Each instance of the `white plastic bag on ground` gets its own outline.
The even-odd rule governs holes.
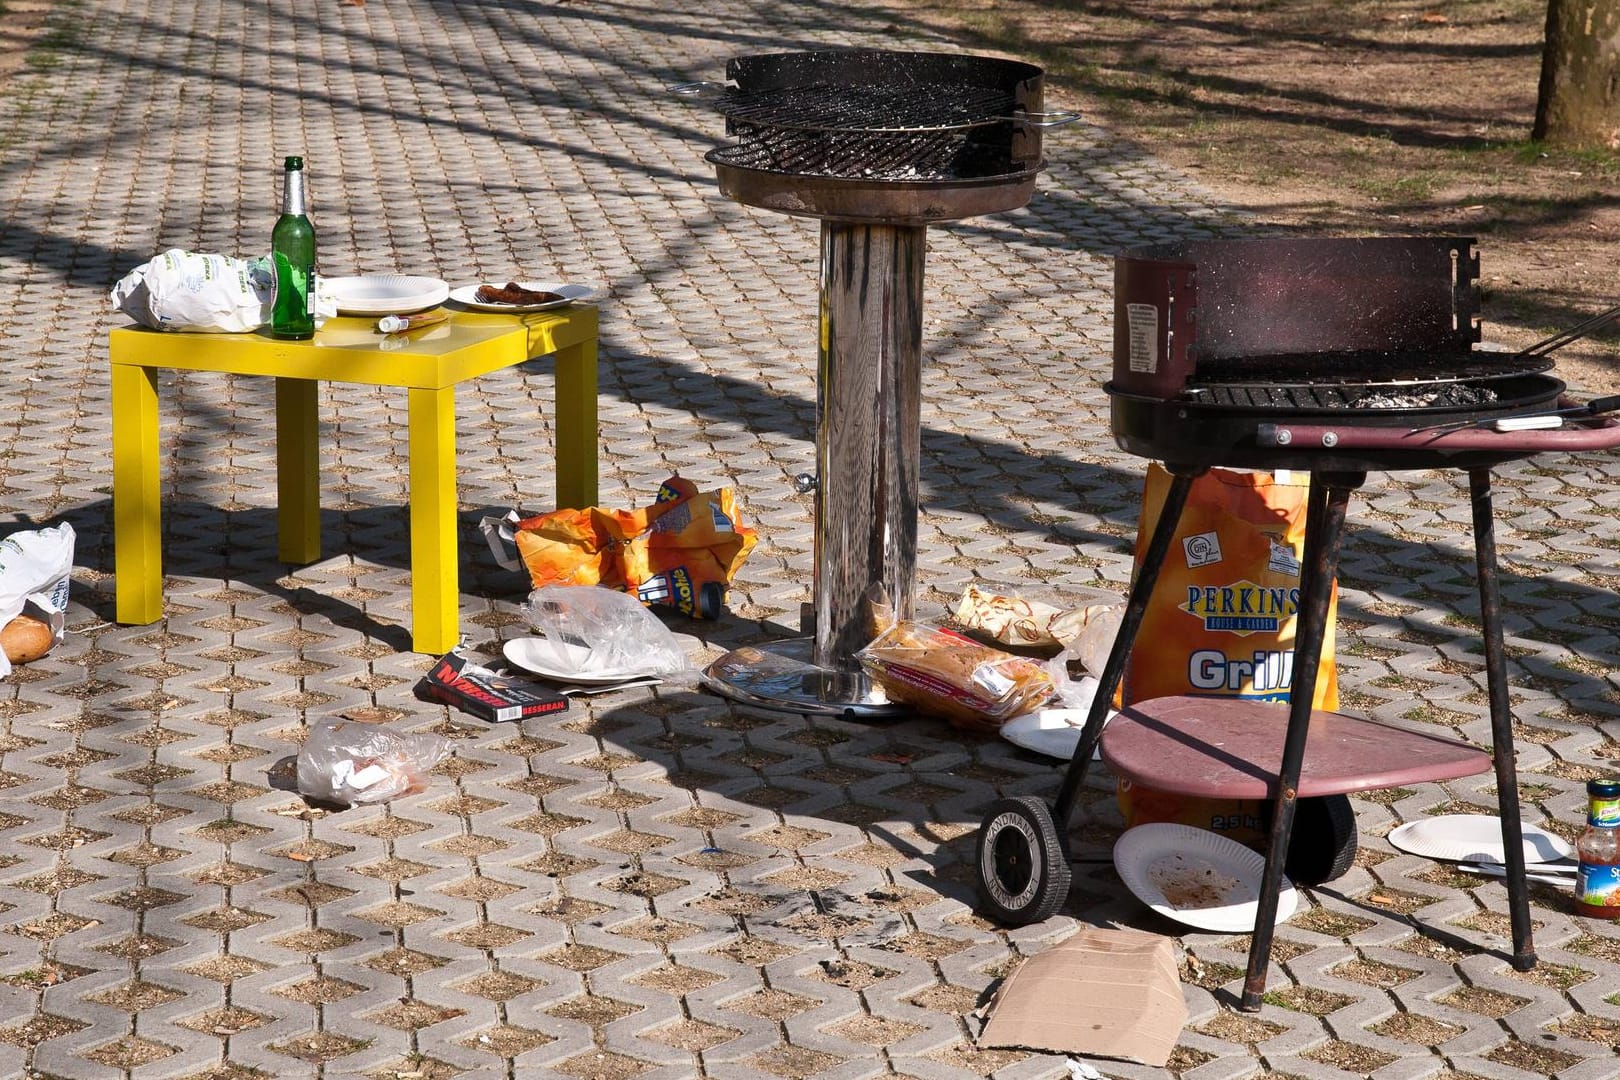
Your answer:
[[[71,524],[64,523],[50,528],[13,533],[0,541],[0,627],[9,622],[31,604],[50,624],[58,643],[63,635],[76,536]],[[0,679],[10,674],[12,666],[4,653],[0,651]]]
[[[297,755],[296,782],[299,793],[311,799],[343,805],[381,802],[427,788],[429,771],[449,752],[449,740],[437,735],[398,732],[382,726],[327,716],[317,721]]]

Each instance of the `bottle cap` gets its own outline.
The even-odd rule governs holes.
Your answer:
[[[1587,782],[1586,787],[1588,795],[1593,797],[1610,798],[1620,797],[1620,780],[1608,779],[1594,779]]]
[[[284,161],[284,167],[288,170],[303,170],[303,160],[301,156],[287,156]]]

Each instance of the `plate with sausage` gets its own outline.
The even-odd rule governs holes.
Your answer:
[[[542,311],[570,304],[590,301],[596,294],[594,289],[584,285],[547,281],[509,281],[505,282],[485,282],[453,288],[448,295],[450,299],[475,310],[505,313],[524,313]]]

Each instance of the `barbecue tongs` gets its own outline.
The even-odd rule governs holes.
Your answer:
[[[1620,410],[1620,395],[1611,395],[1591,400],[1583,405],[1519,414],[1479,417],[1414,428],[1413,432],[1445,432],[1479,426],[1494,426],[1503,431],[1524,430],[1560,426],[1564,417],[1587,417]],[[1510,360],[1543,356],[1592,332],[1620,318],[1620,306],[1615,306],[1561,332],[1533,344],[1511,355]]]

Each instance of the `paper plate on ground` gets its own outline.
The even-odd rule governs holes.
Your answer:
[[[1001,737],[1021,747],[1046,756],[1066,761],[1072,759],[1083,729],[1089,708],[1044,708],[1017,716],[1003,724],[999,730]],[[1100,739],[1093,751],[1093,761],[1100,756]],[[1109,721],[1116,714],[1110,711],[1108,715]],[[1096,680],[1090,680],[1094,689]]]
[[[1388,834],[1389,843],[1402,851],[1441,860],[1504,863],[1505,857],[1500,818],[1486,815],[1456,814],[1418,820],[1399,826]],[[1569,856],[1573,848],[1562,838],[1531,825],[1522,825],[1524,858],[1528,862],[1550,862]]]
[[[611,669],[592,663],[588,648],[541,637],[525,637],[505,641],[502,652],[511,663],[532,673],[563,682],[585,686],[612,684],[645,677],[647,672]]]
[[[1112,854],[1115,867],[1131,892],[1147,906],[1167,917],[1193,927],[1218,932],[1242,933],[1254,930],[1261,881],[1265,867],[1264,856],[1234,841],[1207,830],[1174,823],[1151,823],[1128,829],[1116,843]],[[1296,911],[1299,895],[1285,876],[1279,898],[1276,922],[1284,922]]]
[[[373,274],[322,279],[322,288],[335,299],[339,314],[356,316],[402,314],[428,309],[443,303],[450,295],[449,285],[442,280],[430,277],[395,274]]]

